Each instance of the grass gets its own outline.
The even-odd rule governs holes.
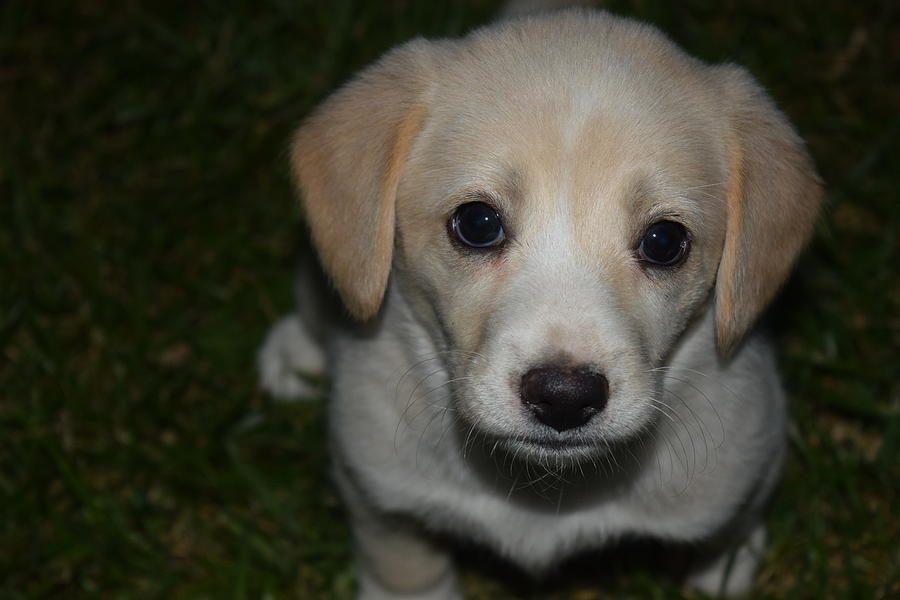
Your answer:
[[[43,3],[11,0],[0,5],[0,485],[0,598],[351,598],[354,582],[345,519],[326,474],[321,404],[275,405],[255,389],[252,356],[267,325],[290,306],[290,265],[303,228],[286,177],[285,146],[292,128],[326,93],[392,45],[416,35],[455,35],[489,19],[494,7],[487,1],[438,5],[397,0],[371,3],[277,0],[204,3],[85,0]],[[696,56],[745,64],[764,82],[806,138],[828,185],[829,206],[812,247],[771,315],[792,400],[792,445],[786,476],[770,514],[771,544],[758,579],[758,598],[887,598],[900,596],[900,455],[900,252],[900,205],[896,197],[900,131],[900,16],[894,3],[824,1],[771,4],[635,0],[610,2],[615,11],[657,23]],[[638,568],[607,574],[599,588],[579,579],[527,595],[532,599],[668,598],[692,596]],[[474,599],[510,599],[520,593],[487,569],[467,569],[465,583]]]

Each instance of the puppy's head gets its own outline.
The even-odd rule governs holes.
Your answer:
[[[556,15],[512,21],[481,30],[458,42],[416,40],[393,51],[332,96],[299,130],[293,148],[293,168],[321,262],[353,315],[364,320],[378,312],[392,271],[397,285],[445,355],[456,387],[456,410],[481,431],[533,456],[577,456],[637,433],[652,421],[654,399],[662,385],[653,369],[663,363],[691,320],[712,300],[719,353],[730,354],[780,286],[811,231],[821,198],[818,181],[801,141],[759,86],[743,70],[732,66],[708,66],[686,56],[652,28],[601,13],[572,11]]]

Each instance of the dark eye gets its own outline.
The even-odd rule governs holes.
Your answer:
[[[451,227],[454,234],[462,243],[475,248],[484,248],[494,246],[504,241],[505,234],[500,215],[492,206],[483,202],[471,202],[459,206],[451,218]]]
[[[654,265],[667,266],[677,264],[685,255],[688,247],[687,230],[679,223],[664,220],[651,224],[643,235],[638,250],[641,258]]]

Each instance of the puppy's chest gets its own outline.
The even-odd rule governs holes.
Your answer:
[[[630,518],[618,502],[607,502],[574,510],[557,505],[565,503],[551,497],[556,491],[546,490],[544,499],[507,497],[472,495],[458,503],[436,501],[432,505],[431,520],[439,519],[450,531],[485,543],[516,562],[529,567],[544,568],[583,548],[603,546],[610,538],[620,535],[630,529]]]
[[[500,477],[495,481],[486,482],[471,477],[472,473],[457,477],[445,472],[439,475],[433,471],[420,471],[417,476],[408,471],[393,478],[382,475],[377,483],[379,504],[390,511],[413,515],[427,528],[464,540],[477,542],[492,548],[503,556],[527,568],[545,569],[580,550],[601,547],[613,538],[641,530],[640,518],[635,518],[634,505],[622,497],[597,493],[584,498],[576,498],[578,491],[564,485],[536,484],[523,488],[523,482]]]

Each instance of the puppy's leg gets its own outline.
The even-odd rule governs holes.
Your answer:
[[[310,395],[315,391],[315,387],[305,380],[304,376],[321,375],[325,369],[325,354],[321,346],[314,338],[298,315],[290,314],[277,321],[270,329],[258,353],[257,362],[260,387],[277,399],[288,400]]]
[[[448,556],[415,530],[411,524],[379,514],[369,506],[341,471],[337,470],[335,474],[347,507],[351,514],[356,556],[358,567],[358,600],[463,600],[458,588],[454,569]]]
[[[737,545],[731,547],[703,564],[701,568],[690,575],[687,580],[687,584],[711,596],[734,597],[743,595],[750,591],[759,561],[765,549],[767,536],[764,524],[758,523],[744,540]]]
[[[463,600],[457,585],[455,574],[448,557],[423,538],[408,530],[399,529],[386,522],[366,518],[354,520],[353,527],[358,566],[358,600]]]

